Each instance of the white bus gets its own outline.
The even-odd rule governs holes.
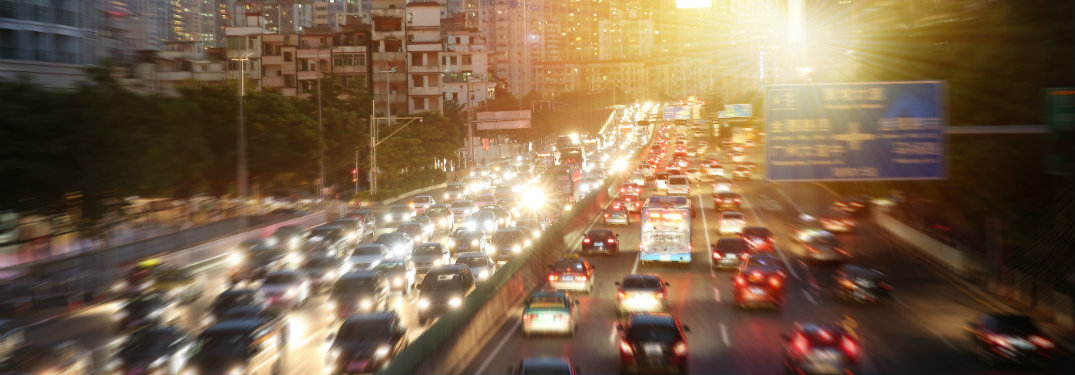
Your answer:
[[[653,262],[690,263],[692,250],[691,237],[691,211],[690,204],[685,197],[652,196],[647,199],[641,213],[641,221],[639,259],[640,263],[644,265]]]

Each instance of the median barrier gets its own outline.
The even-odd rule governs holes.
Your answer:
[[[982,274],[981,260],[964,251],[949,246],[903,223],[887,214],[885,207],[876,207],[870,210],[875,223],[890,234],[915,248],[928,257],[935,263],[940,265],[963,277],[969,278]]]

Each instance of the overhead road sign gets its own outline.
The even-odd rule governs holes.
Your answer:
[[[945,87],[943,82],[920,81],[828,84],[790,84],[768,86],[765,98],[766,162],[766,178],[770,181],[855,181],[878,180],[933,180],[946,178]]]
[[[667,106],[663,108],[663,118],[666,120],[674,120],[681,119],[685,120],[691,118],[692,111],[690,106]]]
[[[531,111],[527,110],[519,111],[477,112],[476,117],[477,130],[498,130],[525,129],[531,127]]]
[[[752,104],[730,104],[725,106],[722,118],[732,118],[749,117],[753,116],[752,108]]]

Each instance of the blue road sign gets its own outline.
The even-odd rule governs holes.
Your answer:
[[[874,180],[933,180],[946,178],[945,135],[946,116],[944,111],[945,89],[943,82],[880,82],[876,83],[812,84],[771,85],[767,88],[765,102],[766,150],[767,159],[766,178],[770,181],[851,181]]]
[[[691,113],[692,115],[691,106],[666,106],[663,110],[663,119],[667,120],[671,120],[682,119],[684,120],[692,118]]]

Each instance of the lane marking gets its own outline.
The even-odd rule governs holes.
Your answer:
[[[617,323],[613,322],[612,326],[611,327],[611,331],[609,337],[609,343],[613,345],[615,344],[618,335],[617,334],[617,326],[616,328]]]
[[[475,372],[477,374],[483,373],[485,369],[489,366],[494,358],[497,358],[497,353],[502,349],[509,339],[515,336],[515,332],[521,327],[522,320],[517,320],[515,325],[513,327],[501,340],[493,350],[482,363],[479,367]]]
[[[725,345],[729,347],[731,347],[732,346],[730,341],[728,335],[726,327],[724,323],[720,323],[721,333],[722,339]]]
[[[798,214],[802,214],[805,213],[783,190],[778,184],[775,188],[785,199],[793,208],[795,208]]]
[[[958,347],[954,345],[954,344],[938,331],[933,328],[930,327],[929,330],[933,333],[946,345],[950,348],[956,351],[960,351]]]
[[[714,287],[714,291],[716,302],[720,303],[721,302],[720,293],[718,288]]]
[[[783,247],[778,247],[774,245],[774,250],[784,263],[787,269],[791,272],[792,276],[798,280],[802,280],[781,249]],[[762,217],[754,207],[754,206],[748,198],[745,193],[741,195],[748,208],[759,224],[768,228],[768,225],[764,221]]]
[[[818,305],[817,301],[816,301],[811,293],[810,293],[805,289],[801,289],[802,292],[808,301],[814,305]]]
[[[711,274],[713,273],[712,268],[712,258],[711,253],[712,245],[709,233],[707,222],[707,218],[705,212],[705,208],[703,202],[701,198],[701,193],[695,195],[698,197],[699,205],[698,209],[702,213],[703,221],[702,219],[704,233],[707,246],[706,247],[705,253],[711,264]],[[712,275],[715,277],[715,274]]]

